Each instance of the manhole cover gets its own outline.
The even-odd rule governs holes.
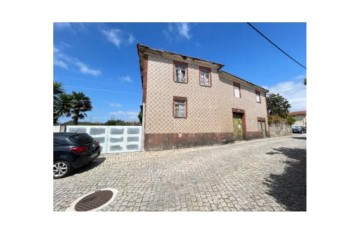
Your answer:
[[[76,200],[68,209],[68,210],[73,211],[92,211],[100,209],[105,206],[109,204],[114,198],[117,192],[116,190],[112,189],[105,189],[103,190],[99,190],[88,194]]]

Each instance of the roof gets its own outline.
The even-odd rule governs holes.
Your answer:
[[[185,55],[175,53],[163,50],[155,49],[149,47],[141,44],[137,44],[137,47],[140,65],[141,77],[143,83],[143,75],[142,71],[143,71],[142,63],[144,59],[149,54],[158,55],[165,58],[181,61],[189,63],[193,63],[204,66],[208,66],[216,69],[222,77],[232,80],[236,82],[244,83],[248,85],[252,86],[259,90],[266,92],[268,92],[268,90],[264,88],[254,84],[241,78],[224,71],[220,71],[220,69],[225,66],[224,65],[219,63],[217,63],[202,59]]]
[[[141,44],[137,44],[138,53],[140,58],[146,54],[150,54],[159,55],[166,58],[169,58],[186,62],[196,63],[202,65],[214,67],[218,70],[219,70],[225,65],[217,63],[202,59],[185,55],[175,53],[163,50],[155,49],[149,47]]]
[[[298,111],[296,112],[290,112],[289,115],[295,116],[302,115],[306,115],[306,111]]]
[[[254,84],[241,78],[224,71],[220,71],[219,74],[221,76],[225,78],[231,79],[231,80],[235,81],[239,81],[246,84],[254,87],[265,92],[269,92],[270,91],[264,88]]]

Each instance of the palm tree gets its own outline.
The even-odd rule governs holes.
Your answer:
[[[57,107],[58,104],[57,103],[59,100],[59,95],[64,94],[64,91],[62,83],[53,81],[53,86],[53,124],[57,124],[57,121],[60,116],[56,113],[58,112]]]
[[[66,93],[63,93],[59,94],[54,102],[54,124],[56,124],[59,117],[63,115],[67,116],[65,117],[69,117],[71,116],[70,112],[72,107],[72,95],[64,94]]]
[[[72,114],[72,118],[74,122],[74,125],[78,125],[78,119],[82,119],[87,116],[86,115],[84,112],[93,110],[92,109],[92,104],[90,98],[86,96],[85,95],[83,92],[72,92],[71,97],[72,98],[71,103],[71,108],[70,113]]]
[[[53,91],[54,99],[60,94],[64,93],[64,89],[62,83],[54,81],[53,84]]]

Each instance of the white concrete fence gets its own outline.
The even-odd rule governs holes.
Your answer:
[[[99,141],[101,148],[101,153],[115,153],[126,152],[143,151],[143,130],[141,126],[66,126],[66,132],[70,132],[87,133],[93,137],[94,139]]]

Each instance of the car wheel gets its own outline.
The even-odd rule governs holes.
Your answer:
[[[54,162],[53,167],[53,178],[56,179],[65,177],[70,174],[70,173],[72,170],[71,166],[68,162],[64,161],[56,161],[58,162]]]

